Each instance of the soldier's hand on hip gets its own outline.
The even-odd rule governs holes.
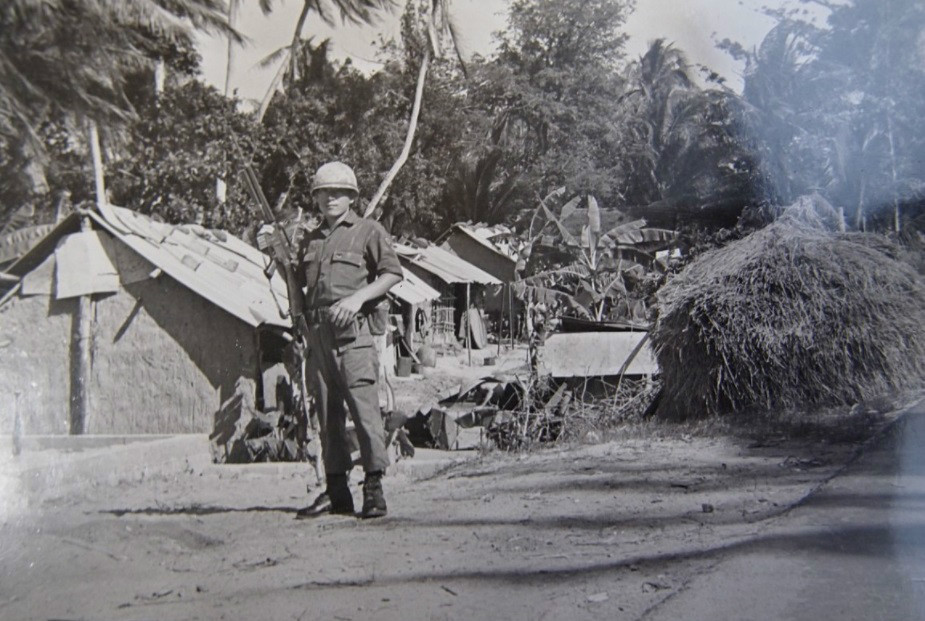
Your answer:
[[[339,327],[346,327],[355,317],[360,310],[363,301],[353,296],[348,296],[331,305],[329,310],[330,316],[330,320]]]

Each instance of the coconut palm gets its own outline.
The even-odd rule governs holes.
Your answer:
[[[516,173],[504,174],[502,170],[503,152],[499,147],[495,146],[485,154],[467,153],[459,158],[447,182],[446,192],[447,202],[445,207],[447,220],[455,221],[460,219],[490,225],[499,224],[510,214],[520,179]]]
[[[128,70],[154,66],[155,59],[150,54],[152,41],[183,44],[191,41],[193,29],[233,34],[227,26],[224,4],[221,0],[125,0],[118,2],[103,0],[8,0],[0,5],[0,131],[9,135],[31,131],[50,111],[80,118],[122,120],[131,116],[132,110],[123,90],[124,76]]]
[[[665,199],[666,189],[664,180],[659,179],[658,170],[665,167],[662,162],[667,144],[677,138],[673,135],[679,128],[678,108],[696,90],[689,74],[689,64],[683,52],[666,43],[664,39],[657,39],[651,43],[648,51],[630,66],[630,86],[622,101],[623,106],[628,112],[629,129],[641,141],[639,156],[645,166],[640,182],[643,187],[649,186],[646,192],[648,200]]]
[[[192,48],[194,29],[238,36],[228,27],[223,0],[15,0],[0,3],[0,139],[25,145],[19,150],[26,156],[40,187],[44,172],[44,146],[36,130],[44,121],[53,120],[69,128],[71,134],[84,131],[86,122],[91,149],[95,149],[98,122],[117,128],[135,114],[125,91],[127,75],[135,71],[155,68],[161,51],[172,48]]]
[[[224,95],[227,97],[230,91],[230,84],[234,63],[234,50],[237,44],[234,37],[229,37],[227,44],[226,69],[224,88]],[[234,30],[237,26],[237,17],[245,0],[228,0],[227,24]],[[271,12],[273,4],[273,0],[258,0],[260,9],[265,15]]]
[[[420,0],[418,14],[420,18],[420,25],[426,32],[426,39],[422,46],[422,52],[411,113],[404,143],[401,151],[367,206],[364,215],[368,217],[373,214],[392,182],[406,162],[410,153],[417,127],[418,120],[423,101],[423,93],[428,71],[432,58],[440,56],[444,39],[449,38],[457,58],[464,71],[465,67],[458,43],[457,29],[452,19],[450,8],[452,0]],[[413,0],[409,5],[409,11],[415,9]]]
[[[280,66],[260,105],[258,113],[258,121],[262,119],[274,94],[283,83],[292,84],[298,81],[300,68],[309,64],[306,52],[310,47],[303,44],[302,33],[310,13],[315,12],[326,25],[335,26],[338,17],[342,24],[374,24],[380,12],[393,9],[396,5],[396,0],[304,0],[290,43],[286,46],[278,49],[261,61],[261,65],[268,65],[279,61]]]

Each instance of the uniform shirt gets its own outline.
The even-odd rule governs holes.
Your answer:
[[[321,225],[305,234],[299,242],[297,278],[305,296],[305,308],[309,310],[323,308],[357,291],[383,274],[390,273],[403,277],[402,268],[384,227],[377,221],[360,217],[350,209],[341,221],[331,230],[323,219]],[[364,305],[364,311],[369,312],[376,304],[378,300],[371,300]]]

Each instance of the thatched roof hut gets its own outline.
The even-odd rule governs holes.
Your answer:
[[[280,317],[279,306],[288,306],[285,285],[278,273],[269,284],[263,272],[266,257],[233,235],[192,225],[168,225],[123,208],[103,204],[82,218],[73,212],[8,270],[21,280],[0,299],[0,433],[11,433],[19,416],[22,432],[29,435],[80,433],[103,434],[209,433],[221,404],[234,395],[237,382],[242,377],[257,383],[263,405],[272,398],[290,321]]]
[[[910,266],[898,260],[887,239],[869,234],[836,232],[831,226],[837,214],[817,196],[800,200],[771,225],[721,249],[706,253],[691,263],[660,292],[660,316],[651,334],[664,384],[657,415],[679,419],[747,412],[771,412],[860,403],[878,396],[925,386],[925,283]]]

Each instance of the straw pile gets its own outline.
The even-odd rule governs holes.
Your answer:
[[[651,335],[662,373],[663,391],[655,411],[658,416],[675,419],[701,418],[706,416],[790,411],[809,412],[817,408],[859,403],[925,386],[925,284],[909,265],[901,262],[887,240],[873,235],[832,232],[832,208],[816,197],[802,199],[772,224],[748,237],[697,258],[660,291],[660,316]]]

